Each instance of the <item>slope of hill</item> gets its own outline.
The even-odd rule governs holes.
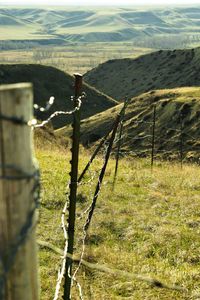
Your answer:
[[[99,65],[99,66],[90,71],[85,74],[84,78],[86,82],[116,99],[121,100],[126,96],[133,97],[145,92],[155,89],[171,88],[187,86],[200,86],[200,48],[194,48],[196,49],[165,51],[160,50],[160,51],[145,55],[135,59],[127,59],[111,60]]]
[[[124,125],[124,131],[122,151],[130,151],[139,155],[146,155],[151,153],[153,118],[153,105],[156,104],[155,146],[155,153],[165,155],[168,157],[177,157],[180,153],[180,142],[182,138],[183,150],[187,158],[192,157],[193,151],[199,158],[200,144],[200,87],[184,87],[186,88],[159,90],[149,92],[136,97],[131,100],[127,110]],[[115,107],[82,121],[82,137],[81,137],[83,144],[87,145],[95,142],[106,134],[111,128],[117,114],[121,109],[123,104],[120,104]],[[68,127],[57,130],[57,134],[61,136],[70,134],[71,129]],[[181,126],[184,128],[181,134]]]
[[[51,96],[55,96],[55,104],[51,108],[48,113],[41,113],[37,115],[41,120],[45,118],[55,111],[60,110],[69,111],[72,107],[71,98],[74,94],[74,88],[73,90],[74,81],[73,77],[55,68],[46,66],[36,65],[0,65],[0,84],[6,84],[22,82],[32,82],[34,87],[34,101],[41,106],[44,106]],[[101,93],[95,89],[86,84],[85,83],[83,89],[87,95],[85,102],[82,109],[82,118],[86,118],[96,113],[107,109],[117,104],[117,102],[111,98]],[[59,116],[53,120],[53,124],[56,129],[67,124],[71,121],[71,117]]]
[[[81,7],[77,9],[71,8],[43,8],[38,9],[34,8],[19,9],[2,7],[0,10],[0,19],[1,29],[0,40],[7,39],[14,39],[19,40],[28,39],[46,39],[50,40],[59,38],[71,42],[91,42],[133,41],[138,42],[138,39],[151,38],[155,36],[171,35],[178,34],[177,41],[181,35],[186,39],[186,35],[191,35],[194,41],[196,35],[200,32],[199,28],[200,8],[197,6],[184,8],[179,7],[173,8],[159,7],[161,8],[129,8],[113,7],[110,9],[104,7],[94,8]],[[17,26],[19,24],[22,26]]]

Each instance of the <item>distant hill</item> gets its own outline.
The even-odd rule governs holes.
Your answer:
[[[196,49],[178,50],[169,51],[169,50],[155,52],[133,59],[121,59],[108,61],[91,70],[84,75],[84,80],[88,83],[110,96],[118,100],[122,100],[125,96],[132,97],[137,96],[145,92],[156,89],[173,88],[187,86],[200,86],[200,48],[194,48]]]
[[[6,84],[24,82],[32,82],[34,87],[34,102],[40,105],[40,106],[44,106],[51,96],[55,96],[55,104],[51,108],[48,113],[40,113],[36,115],[41,119],[43,119],[50,115],[53,112],[59,110],[70,110],[72,107],[71,98],[74,94],[74,78],[71,76],[55,68],[46,66],[36,65],[19,65],[0,65],[0,84]],[[82,119],[112,107],[118,103],[111,98],[107,96],[86,84],[84,84],[83,91],[85,91],[87,95],[82,107]],[[53,124],[55,128],[61,127],[67,124],[71,121],[71,117],[65,116],[59,116],[53,120]]]
[[[184,157],[186,156],[191,159],[195,157],[200,157],[200,87],[185,87],[183,88],[152,91],[141,95],[132,99],[127,109],[124,125],[124,129],[122,147],[122,152],[128,152],[134,155],[146,156],[151,154],[152,136],[153,112],[153,105],[156,105],[155,145],[155,153],[162,156],[174,158],[180,157],[181,121],[183,126],[182,136]],[[115,107],[91,117],[82,121],[81,128],[82,135],[81,136],[82,143],[90,146],[104,136],[111,128],[115,118],[121,109],[123,104],[120,104]],[[72,128],[66,127],[55,132],[59,136],[69,136]]]
[[[173,47],[173,44],[183,44],[187,42],[190,38],[192,43],[199,41],[200,25],[200,7],[175,7],[171,8],[167,7],[149,8],[114,7],[110,8],[106,7],[81,7],[76,9],[72,8],[53,8],[40,9],[32,8],[12,8],[4,7],[0,8],[0,40],[28,40],[32,41],[41,39],[50,41],[59,39],[66,42],[111,42],[116,41],[120,42],[127,41],[134,41],[134,43],[142,43],[146,47],[155,48],[159,45],[158,41],[151,38],[158,37],[162,39],[164,45],[166,36],[171,36],[170,45],[165,47]]]

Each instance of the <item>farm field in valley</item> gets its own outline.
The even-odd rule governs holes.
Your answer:
[[[68,45],[60,47],[56,46],[32,49],[16,50],[12,50],[0,51],[0,64],[13,64],[20,63],[27,64],[34,63],[46,65],[53,66],[62,70],[72,75],[75,72],[79,72],[83,74],[102,63],[106,61],[111,59],[130,58],[135,58],[141,55],[152,52],[154,50],[149,48],[145,48],[135,47],[133,43],[114,43],[76,43],[72,45]]]
[[[154,278],[168,285],[177,285],[186,289],[186,291],[178,291],[152,286],[142,281],[105,273],[81,266],[76,278],[81,285],[84,299],[114,299],[160,299],[169,300],[197,299],[200,293],[199,284],[200,244],[199,240],[200,228],[200,212],[199,194],[200,170],[198,165],[185,164],[181,170],[180,164],[157,161],[152,173],[150,167],[150,158],[138,159],[124,158],[120,163],[119,173],[114,193],[112,191],[114,160],[110,160],[104,181],[86,243],[84,259],[95,264],[105,265],[112,269],[117,269],[141,276]],[[37,236],[40,241],[44,241],[61,249],[65,246],[61,225],[61,214],[66,199],[67,183],[69,179],[69,148],[57,148],[51,142],[41,149],[41,140],[36,140],[36,153],[41,167],[43,188],[40,212],[40,219]],[[75,256],[80,255],[82,250],[82,240],[83,236],[82,227],[86,219],[86,214],[81,215],[90,204],[97,180],[97,176],[103,162],[103,157],[99,156],[84,179],[84,184],[79,186],[78,193]],[[39,246],[41,285],[42,290],[41,299],[46,300],[54,293],[58,269],[61,258],[59,254],[44,246]],[[80,165],[80,170],[84,167],[89,158],[89,152],[81,148]],[[79,299],[78,287],[74,283],[72,292],[74,299]]]

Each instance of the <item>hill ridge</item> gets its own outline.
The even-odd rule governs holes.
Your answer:
[[[110,60],[101,64],[84,75],[84,80],[109,95],[120,101],[122,99],[126,96],[131,97],[137,96],[143,93],[154,89],[173,88],[187,86],[200,86],[200,47],[196,48],[180,50],[161,50],[143,55],[135,59],[130,58]]]
[[[28,8],[24,9],[8,7],[0,7],[0,22],[2,29],[5,32],[10,29],[8,27],[13,26],[12,19],[8,20],[6,25],[2,20],[7,17],[20,21],[22,28],[16,28],[20,26],[15,26],[15,31],[12,36],[10,31],[8,36],[1,33],[0,40],[7,40],[9,35],[11,40],[17,39],[41,39],[45,38],[48,40],[54,39],[58,36],[68,42],[88,42],[92,41],[96,42],[129,41],[134,41],[137,47],[144,43],[146,48],[153,48],[151,44],[151,39],[154,38],[153,42],[158,49],[159,40],[166,36],[170,36],[172,44],[177,43],[180,39],[180,44],[187,39],[189,44],[199,39],[200,9],[197,5],[194,12],[193,7],[184,8],[178,7],[168,8],[164,7],[160,8],[128,8],[112,7],[112,9],[98,8],[89,8],[81,7],[77,9],[70,8],[66,9],[56,8],[55,9],[49,8]],[[28,32],[24,35],[25,29]],[[164,41],[161,42],[164,46]],[[144,40],[150,38],[149,40]]]
[[[37,117],[40,119],[46,119],[52,112],[60,110],[70,110],[72,106],[71,98],[74,94],[74,77],[54,67],[33,64],[1,65],[0,63],[0,84],[7,84],[23,82],[32,82],[34,87],[34,101],[41,106],[44,106],[51,96],[55,96],[55,103],[47,113],[37,113]],[[115,106],[118,102],[102,93],[93,87],[86,83],[83,84],[83,89],[86,93],[87,97],[83,105],[82,114],[82,118],[85,118],[111,107]],[[71,117],[59,116],[52,121],[55,128],[61,127],[71,122]]]

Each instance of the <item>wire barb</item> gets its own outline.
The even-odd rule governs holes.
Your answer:
[[[0,118],[1,120],[10,122],[16,125],[24,125],[28,126],[28,121],[26,121],[22,118],[14,116],[7,116],[3,114],[0,114]]]

